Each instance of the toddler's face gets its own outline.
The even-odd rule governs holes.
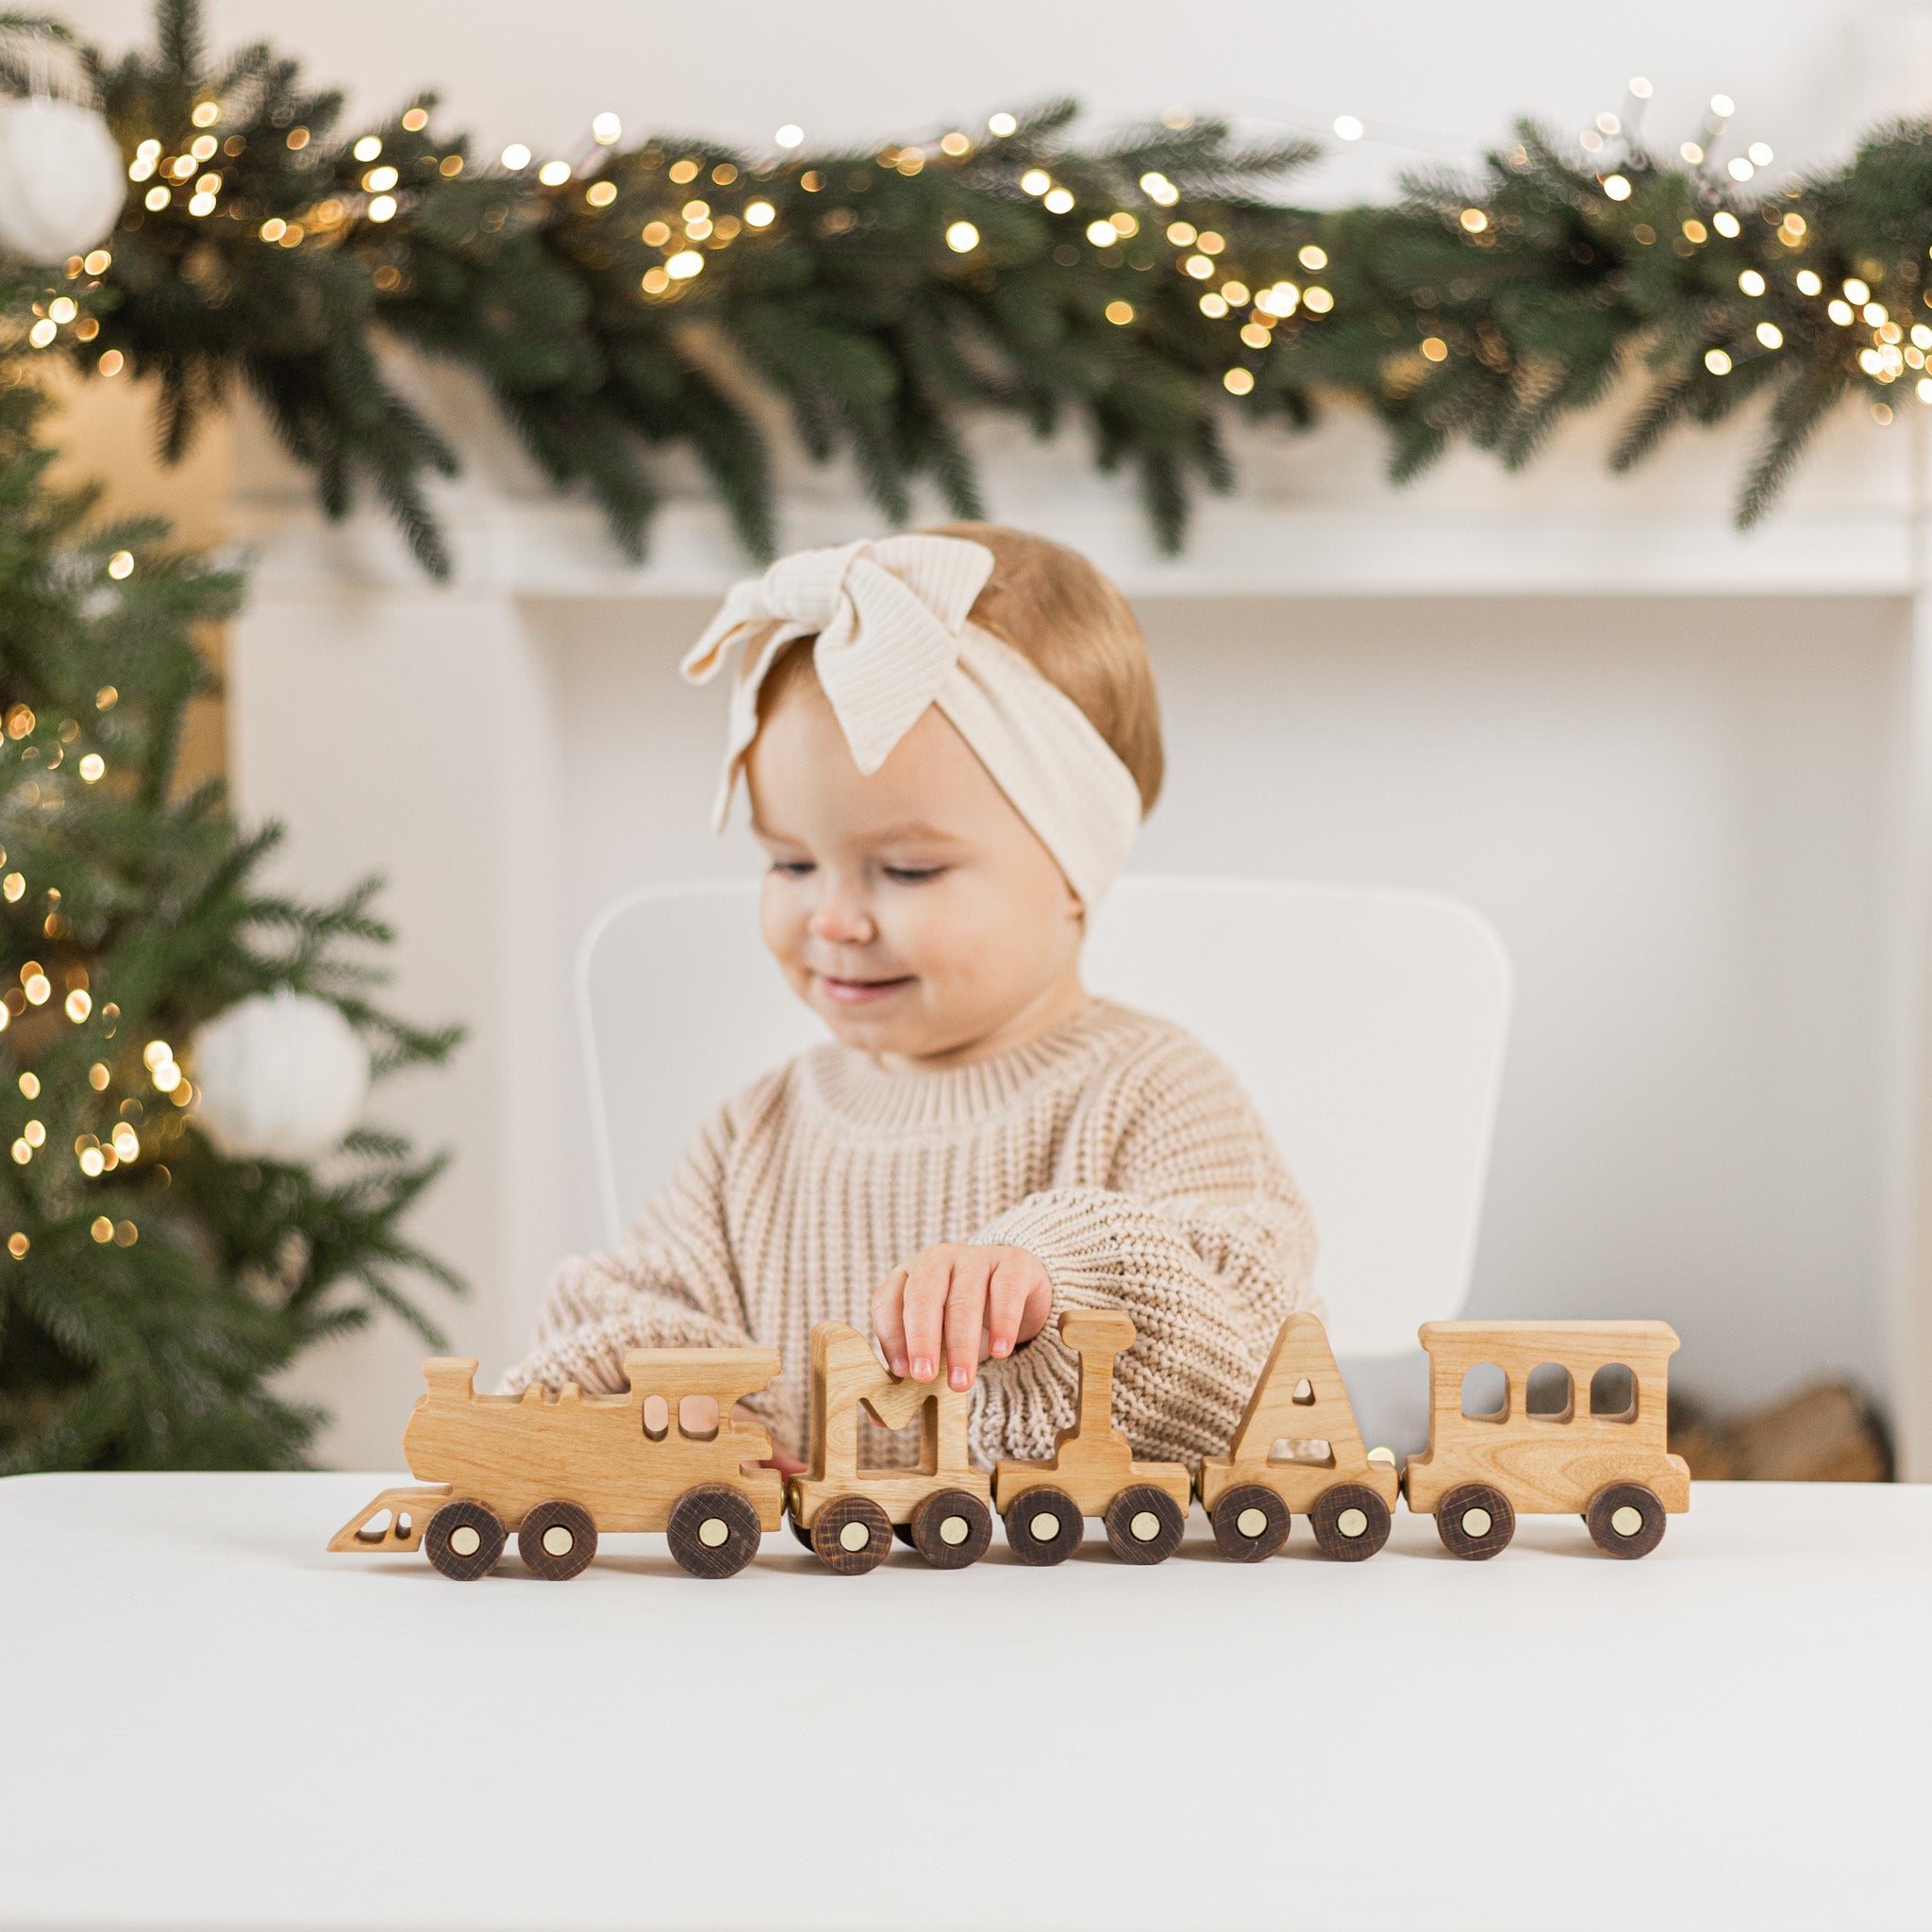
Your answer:
[[[762,935],[795,990],[844,1043],[879,1055],[926,1062],[996,1050],[1078,1009],[1078,950],[1083,931],[1079,904],[1053,859],[943,714],[929,708],[874,774],[862,776],[815,678],[793,680],[767,717],[746,760],[755,831],[769,857],[761,911]]]

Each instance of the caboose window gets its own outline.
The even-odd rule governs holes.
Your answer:
[[[1574,1414],[1574,1387],[1570,1371],[1559,1363],[1544,1362],[1532,1371],[1525,1384],[1524,1407],[1526,1415],[1549,1422],[1568,1422]]]
[[[665,1397],[655,1394],[646,1397],[642,1405],[642,1430],[646,1438],[654,1441],[662,1441],[669,1432],[669,1406]]]
[[[1468,1420],[1501,1423],[1507,1420],[1508,1411],[1508,1387],[1507,1375],[1499,1364],[1480,1363],[1470,1368],[1463,1376],[1461,1390],[1461,1413]]]
[[[1637,1416],[1637,1396],[1635,1377],[1629,1367],[1622,1363],[1609,1363],[1598,1368],[1592,1375],[1590,1388],[1590,1411],[1593,1419],[1634,1424]]]

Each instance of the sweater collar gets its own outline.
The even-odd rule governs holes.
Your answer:
[[[833,1042],[806,1055],[807,1079],[828,1111],[854,1127],[891,1131],[968,1124],[1000,1114],[1041,1086],[1085,1068],[1112,1048],[1124,1032],[1133,1032],[1135,1016],[1108,1000],[1095,998],[1072,1018],[1028,1041],[984,1059],[937,1071],[895,1071],[883,1068],[868,1054]]]

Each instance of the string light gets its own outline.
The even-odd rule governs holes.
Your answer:
[[[1706,368],[1714,375],[1722,376],[1729,373],[1733,365],[1731,357],[1723,348],[1713,347],[1706,351],[1704,358]]]
[[[1614,202],[1621,202],[1629,198],[1632,192],[1632,183],[1622,175],[1611,175],[1604,179],[1603,186],[1606,195]]]
[[[1342,114],[1335,118],[1332,124],[1333,131],[1339,140],[1351,142],[1361,139],[1365,132],[1364,123],[1357,117],[1351,114]]]
[[[993,136],[1004,139],[1016,132],[1018,125],[1016,118],[1009,112],[996,111],[988,118],[987,127]]]
[[[1252,391],[1255,386],[1255,378],[1251,371],[1238,366],[1227,369],[1223,377],[1224,387],[1232,394],[1244,395]]]
[[[108,575],[113,580],[123,581],[132,575],[135,565],[135,560],[131,553],[125,549],[113,554],[107,567]]]
[[[775,219],[776,210],[772,203],[761,199],[751,202],[745,207],[743,219],[748,226],[760,229],[771,225]]]
[[[1054,187],[1043,196],[1043,206],[1052,213],[1065,213],[1071,211],[1075,204],[1074,196],[1065,187]]]
[[[1107,320],[1112,324],[1123,326],[1132,323],[1136,314],[1133,306],[1126,301],[1118,299],[1108,303],[1104,312]]]
[[[795,124],[785,124],[775,130],[774,138],[775,145],[782,149],[792,150],[803,144],[805,137],[803,128]]]
[[[593,208],[606,208],[616,200],[618,192],[616,185],[608,180],[601,180],[591,184],[586,192],[586,202]]]
[[[529,164],[532,158],[530,148],[520,142],[514,142],[506,146],[499,157],[501,165],[508,172],[519,172]]]
[[[599,113],[592,118],[591,127],[593,140],[600,145],[608,146],[615,144],[622,137],[622,121],[616,113],[607,111]]]
[[[539,170],[538,178],[542,185],[555,187],[569,182],[573,171],[569,161],[555,159],[543,164]]]
[[[1037,197],[1044,194],[1053,187],[1052,178],[1046,172],[1036,168],[1028,170],[1021,175],[1019,185],[1025,193]]]
[[[958,221],[950,225],[945,231],[945,242],[950,250],[962,254],[970,252],[978,247],[980,237],[978,229],[970,222]],[[1108,233],[1110,240],[1114,231],[1108,226]]]
[[[384,223],[393,218],[398,208],[398,203],[392,195],[381,194],[372,199],[367,209],[368,219],[375,223]]]
[[[428,112],[421,107],[408,109],[402,115],[400,125],[407,132],[420,132],[426,127],[428,121]]]

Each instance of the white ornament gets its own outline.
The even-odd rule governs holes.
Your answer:
[[[127,190],[125,164],[117,143],[98,112],[65,100],[40,96],[0,101],[0,245],[36,264],[53,263],[90,250],[110,230],[121,211]]]
[[[244,999],[203,1025],[193,1041],[192,1067],[200,1124],[221,1150],[232,1157],[294,1162],[309,1160],[332,1148],[359,1118],[370,1082],[370,1061],[362,1041],[334,1004],[282,989]]]

